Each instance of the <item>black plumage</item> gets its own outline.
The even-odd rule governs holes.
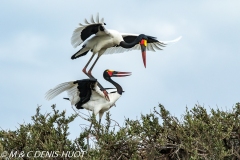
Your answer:
[[[93,90],[95,85],[97,81],[97,79],[81,79],[83,80],[78,80],[74,82],[74,84],[78,83],[78,87],[77,87],[80,93],[79,98],[80,96],[80,101],[75,105],[77,109],[83,109],[83,107],[81,107],[83,104],[89,101],[92,94],[92,90]]]

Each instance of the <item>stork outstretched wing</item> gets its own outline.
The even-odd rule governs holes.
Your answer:
[[[60,94],[65,91],[68,93],[69,100],[70,100],[72,105],[74,105],[78,100],[79,102],[79,92],[77,87],[79,86],[73,81],[69,81],[71,82],[65,82],[58,85],[52,89],[50,89],[47,93],[46,91],[45,98],[45,99],[50,100],[54,98]]]
[[[85,19],[85,24],[79,24],[79,27],[76,28],[73,33],[71,39],[71,43],[75,49],[78,46],[88,38],[92,35],[94,34],[98,35],[105,34],[110,34],[104,26],[105,25],[103,17],[100,21],[99,16],[99,14],[98,13],[94,21],[93,14],[90,20],[90,22]]]
[[[81,98],[81,103],[85,103],[90,99],[91,95],[95,95],[94,96],[93,98],[97,99],[101,98],[105,98],[105,96],[98,86],[97,85],[97,80],[95,79],[84,79],[80,80],[67,82],[62,83],[51,89],[45,94],[45,99],[50,100],[54,98],[65,91],[67,92],[68,98],[65,99],[68,99],[71,103],[71,105],[73,105],[77,104],[80,100]],[[116,91],[116,89],[112,88],[106,88],[106,91],[109,93],[113,91]]]
[[[150,36],[146,36],[148,37],[147,44],[146,50],[151,51],[155,52],[157,50],[163,50],[161,49],[167,45],[167,44],[171,43],[176,42],[182,38],[180,37],[171,41],[159,41],[154,37]],[[134,47],[130,48],[124,48],[120,46],[111,47],[107,49],[104,53],[105,54],[121,53],[134,50],[141,50],[141,48],[140,44],[136,44]],[[139,35],[138,34],[134,34],[122,33],[122,36],[125,42],[130,43],[136,39]]]

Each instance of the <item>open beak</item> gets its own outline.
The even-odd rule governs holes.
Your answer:
[[[112,75],[112,77],[121,77],[130,76],[131,74],[131,72],[122,72],[114,71]]]
[[[140,41],[140,44],[142,53],[142,57],[145,68],[146,68],[146,52],[147,40],[143,39]]]

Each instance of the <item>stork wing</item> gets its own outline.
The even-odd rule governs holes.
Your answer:
[[[95,87],[91,85],[94,84],[96,85],[97,80],[95,79],[83,79],[81,80],[73,81],[62,83],[58,85],[54,88],[49,90],[46,94],[45,97],[47,100],[51,100],[52,99],[63,92],[66,91],[68,95],[68,97],[71,103],[71,105],[75,105],[76,104],[80,101],[80,97],[85,97],[83,98],[89,97],[90,99],[91,94],[88,93]]]
[[[168,44],[174,42],[176,42],[182,38],[180,37],[174,40],[170,41],[158,41],[155,37],[149,36],[148,35],[147,45],[146,49],[149,51],[153,51],[155,52],[157,50],[162,50],[162,47],[164,47]],[[111,47],[107,49],[104,53],[105,54],[122,53],[128,51],[137,50],[141,50],[141,48],[140,44],[136,44],[134,47],[130,48],[124,48],[120,46]],[[129,43],[132,42],[137,38],[138,34],[132,34],[122,33],[122,36],[125,42]]]
[[[85,19],[85,23],[87,24],[79,24],[79,27],[76,28],[73,33],[71,39],[71,43],[73,46],[75,48],[92,35],[94,34],[98,35],[105,34],[110,34],[104,26],[105,25],[103,17],[100,21],[99,18],[99,17],[98,13],[94,22],[94,19],[92,15],[90,22],[87,21],[87,19]]]
[[[60,94],[65,91],[67,91],[69,99],[70,100],[72,105],[76,103],[73,102],[76,102],[79,97],[78,94],[79,96],[78,85],[73,81],[69,81],[71,82],[65,82],[58,85],[52,89],[51,89],[46,93],[45,98],[48,100],[50,100],[54,98]]]
[[[75,105],[76,104],[80,101],[80,96],[79,98],[80,92],[78,88],[78,86],[75,82],[74,86],[67,90],[66,90],[70,101],[71,103],[71,105]]]

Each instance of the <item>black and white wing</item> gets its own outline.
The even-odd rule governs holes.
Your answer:
[[[78,46],[88,38],[92,35],[94,34],[98,35],[109,34],[109,33],[105,27],[103,26],[105,25],[103,17],[100,21],[98,13],[95,20],[94,20],[93,16],[91,17],[90,22],[85,19],[85,23],[87,24],[79,24],[79,27],[76,28],[73,33],[71,39],[71,43],[75,49]]]
[[[156,50],[160,50],[168,44],[174,42],[176,42],[182,38],[180,37],[174,40],[170,41],[160,41],[155,38],[157,37],[148,36],[147,45],[146,49],[148,50],[146,51],[151,51],[156,52]],[[141,50],[141,48],[140,44],[136,44],[134,47],[130,48],[124,48],[120,46],[118,46],[112,47],[107,49],[104,53],[105,54],[121,53],[134,50]],[[134,34],[122,33],[122,36],[125,42],[130,43],[134,41],[139,35],[138,34]]]
[[[71,103],[71,105],[73,105],[77,104],[80,100],[81,98],[89,100],[92,94],[92,92],[96,92],[97,84],[97,80],[95,79],[84,79],[80,80],[67,82],[62,83],[51,89],[46,93],[45,98],[48,100],[50,100],[54,98],[60,94],[65,91],[67,92],[68,98]],[[98,96],[104,97],[104,94],[100,91],[99,87],[97,90]],[[84,103],[86,103],[85,101]]]
[[[75,104],[80,100],[79,95],[80,94],[77,87],[78,87],[78,84],[76,83],[73,82],[75,81],[71,81],[69,82],[65,82],[58,85],[52,89],[51,88],[48,92],[47,91],[45,95],[45,99],[50,100],[54,98],[63,92],[66,91],[68,95],[70,101],[73,106]]]

